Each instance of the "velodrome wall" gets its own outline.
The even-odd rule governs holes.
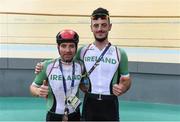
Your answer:
[[[77,31],[80,36],[80,46],[89,43],[93,42],[93,36],[90,30],[90,16],[89,16],[94,9],[100,6],[108,8],[110,12],[113,25],[109,38],[112,43],[126,50],[129,60],[129,68],[133,82],[130,90],[124,95],[119,98],[123,100],[144,101],[150,102],[176,104],[180,104],[180,79],[180,8],[179,0],[154,0],[148,1],[136,0],[138,1],[130,0],[115,0],[110,2],[106,0],[100,1],[94,0],[90,2],[86,0],[70,0],[68,1],[62,0],[60,5],[58,0],[50,1],[44,1],[18,0],[12,4],[12,1],[8,0],[4,1],[0,0],[0,80],[0,96],[4,97],[23,96],[31,96],[29,92],[29,86],[35,76],[33,72],[35,64],[39,61],[46,58],[53,58],[58,57],[55,42],[55,36],[58,31],[65,28],[71,28]]]

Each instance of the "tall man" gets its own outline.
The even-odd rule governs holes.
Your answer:
[[[98,8],[94,10],[91,16],[91,30],[93,34],[95,39],[94,43],[88,45],[80,48],[76,57],[84,62],[86,71],[87,71],[87,75],[89,79],[89,88],[85,95],[83,107],[83,116],[84,120],[102,120],[102,121],[106,120],[113,121],[113,120],[118,121],[119,119],[119,110],[118,97],[124,93],[130,88],[131,82],[128,70],[128,59],[126,54],[124,50],[117,47],[111,44],[108,38],[108,34],[111,29],[112,25],[110,22],[109,12],[103,8]]]

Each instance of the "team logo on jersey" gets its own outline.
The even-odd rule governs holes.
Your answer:
[[[103,57],[101,60],[102,62],[110,64],[116,64],[117,62],[115,59],[106,57]],[[96,62],[98,58],[97,56],[92,56],[90,57],[84,57],[86,63],[87,62]]]
[[[68,76],[64,78],[67,80],[74,80],[72,79],[76,80],[80,80],[81,79],[81,75],[77,75],[71,76],[73,75],[68,75]],[[50,80],[63,80],[63,76],[62,75],[58,75],[52,74],[50,76]]]

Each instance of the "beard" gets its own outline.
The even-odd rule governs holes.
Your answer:
[[[73,54],[65,55],[66,54],[62,55],[61,56],[62,61],[67,62],[65,63],[69,63],[72,62],[74,55]]]
[[[75,54],[73,54],[72,55],[70,58],[65,56],[65,55],[60,52],[59,48],[58,47],[58,51],[62,61],[66,63],[68,63],[72,62],[73,59]],[[76,49],[75,53],[76,53],[77,49]]]
[[[72,58],[71,60],[64,60],[64,62],[68,63],[72,62]]]
[[[98,38],[95,36],[94,35],[95,39],[99,42],[102,42],[107,39],[107,34],[106,36],[102,38]]]
[[[66,63],[68,63],[72,62],[72,59],[74,58],[66,58],[62,56],[60,56],[62,61]]]

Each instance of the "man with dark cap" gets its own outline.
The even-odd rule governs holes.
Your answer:
[[[81,47],[78,51],[76,58],[83,61],[85,66],[86,72],[86,77],[88,77],[88,81],[89,87],[85,95],[83,107],[83,119],[89,121],[93,120],[100,121],[119,121],[119,110],[118,97],[126,92],[130,87],[131,83],[130,76],[128,70],[128,59],[126,54],[124,50],[113,45],[109,42],[108,38],[108,34],[111,29],[112,25],[110,22],[109,11],[103,8],[98,8],[94,10],[91,16],[91,30],[93,33],[95,40],[93,43],[86,46]]]

